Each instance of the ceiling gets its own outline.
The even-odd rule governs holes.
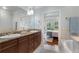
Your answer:
[[[64,7],[62,6],[5,6],[8,8],[6,9],[12,12],[22,10],[26,12],[27,12],[27,9],[30,8],[31,8],[35,11],[41,11],[41,12],[45,11],[49,9],[58,9]],[[3,6],[0,6],[0,10],[2,7]]]
[[[25,10],[29,9],[27,8],[32,8],[36,10],[39,9],[39,10],[42,9],[53,8],[58,9],[63,7],[65,6],[18,6],[21,8]]]
[[[13,12],[21,10],[25,11],[25,10],[17,6],[0,6],[0,9],[3,9],[3,7],[6,7],[6,10]]]

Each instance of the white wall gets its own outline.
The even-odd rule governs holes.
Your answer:
[[[79,7],[74,6],[76,7],[71,6],[73,7],[69,6],[71,7],[65,7],[61,9],[61,22],[60,20],[61,24],[61,32],[62,30],[61,35],[61,39],[70,39],[69,30],[69,22],[68,18],[71,17],[79,17]],[[67,18],[67,19],[66,20],[66,18]]]
[[[42,39],[45,39],[45,33],[44,35],[45,31],[45,29],[44,25],[45,27],[44,16],[42,12],[41,14],[41,10],[36,10],[34,16],[35,28],[36,29],[40,29],[42,33]],[[44,42],[43,40],[42,42]]]
[[[13,31],[13,24],[12,13],[7,10],[1,9],[0,10],[0,33],[4,32],[8,32]]]
[[[17,30],[23,30],[24,28],[28,29],[29,28],[33,28],[31,26],[31,22],[32,16],[27,16],[27,15],[26,11],[20,10],[15,12],[14,11],[14,15],[13,13],[14,17],[13,15],[14,23],[18,22],[17,23],[18,27],[17,25]],[[16,26],[15,28],[16,24],[14,24],[14,28],[16,29]]]
[[[23,20],[27,22],[27,19],[30,17],[25,17],[26,15],[25,11],[17,7],[18,8],[12,9],[14,10],[7,8],[9,9],[4,9],[0,8],[0,31],[1,33],[6,32],[11,32],[16,30],[16,21],[20,22],[18,21],[21,20]],[[23,22],[20,21],[22,24]],[[14,8],[14,7],[13,6],[13,8]],[[28,23],[29,25],[29,22]],[[27,24],[27,23],[26,22],[26,24]]]

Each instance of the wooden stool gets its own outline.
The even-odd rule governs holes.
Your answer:
[[[53,43],[57,45],[58,45],[58,37],[53,37]]]
[[[49,38],[47,42],[49,45],[58,45],[58,37],[52,37],[54,38]]]
[[[53,45],[53,38],[49,38],[47,42],[49,46],[50,45]]]

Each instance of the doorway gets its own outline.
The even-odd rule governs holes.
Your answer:
[[[45,39],[46,43],[47,44],[53,46],[54,45],[58,45],[59,37],[59,21],[60,17],[59,10],[53,10],[53,11],[45,13],[44,16],[45,22],[46,26],[45,24],[46,36],[46,41]]]

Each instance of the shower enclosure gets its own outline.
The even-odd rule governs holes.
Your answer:
[[[72,43],[73,47],[73,52],[79,53],[79,17],[70,17],[69,22],[69,31],[72,41],[73,39],[73,45]]]
[[[69,20],[69,31],[70,35],[74,35],[79,36],[79,17],[70,17]]]

